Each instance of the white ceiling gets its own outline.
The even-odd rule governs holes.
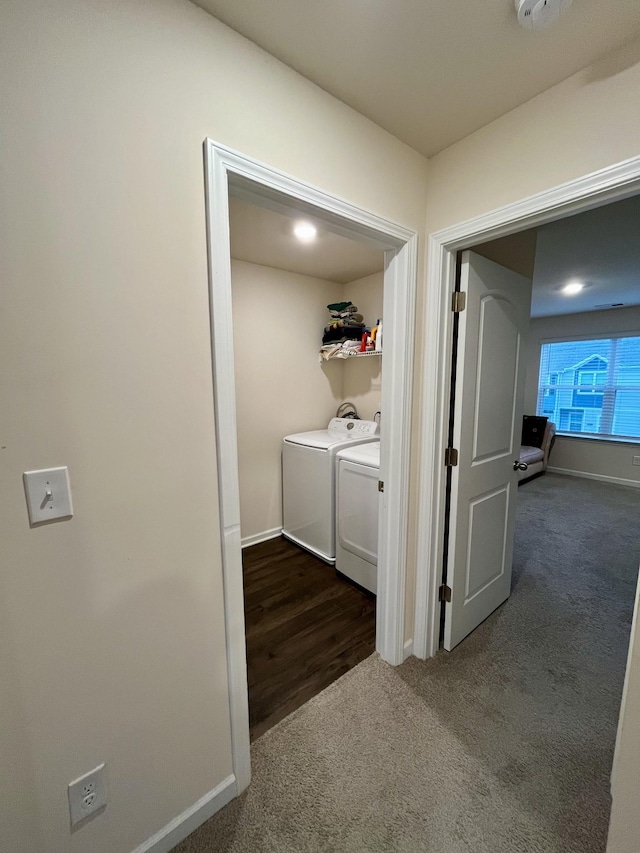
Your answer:
[[[598,310],[612,303],[622,303],[627,306],[640,304],[640,195],[632,198],[549,224],[538,229],[533,281],[532,316],[548,316]],[[572,279],[581,281],[588,286],[576,296],[563,295],[559,289]]]
[[[563,18],[546,31],[526,31],[518,25],[513,0],[196,0],[197,4],[312,81],[428,157],[432,155],[597,60],[640,33],[640,3],[636,0],[576,0]]]
[[[318,235],[312,243],[302,243],[293,236],[293,227],[297,219],[230,197],[229,201],[231,254],[232,258],[340,283],[348,283],[383,270],[384,256],[382,251],[323,230],[322,223],[317,223]],[[313,221],[310,217],[305,217],[305,221]]]

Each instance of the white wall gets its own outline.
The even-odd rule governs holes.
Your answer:
[[[44,849],[39,816],[34,773],[34,763],[31,753],[25,725],[25,706],[15,647],[13,643],[12,618],[6,606],[7,596],[0,576],[0,672],[2,676],[0,687],[0,787],[0,836],[3,848],[14,853],[30,853]]]
[[[627,332],[640,334],[640,306],[532,319],[530,330],[530,345],[525,391],[525,412],[532,414],[536,411],[541,342],[548,339],[586,335],[598,335]],[[640,484],[640,466],[632,466],[632,457],[640,452],[640,445],[631,443],[602,441],[576,438],[557,437],[549,462],[550,466],[569,472],[582,473]]]
[[[640,714],[640,667],[637,663],[640,659],[640,627],[638,623],[640,616],[640,583],[637,590],[627,667],[611,782],[612,806],[607,853],[637,853],[640,834],[640,811],[638,807],[638,792],[640,788]]]
[[[319,364],[318,352],[322,341],[322,330],[328,319],[327,304],[342,300],[343,285],[241,261],[233,260],[232,265],[232,280],[238,450],[240,488],[241,532],[243,539],[282,527],[282,492],[281,459],[282,439],[287,434],[321,428],[326,425],[342,401],[343,371],[346,366],[336,361]]]
[[[438,230],[637,155],[640,150],[640,111],[638,107],[638,92],[640,88],[640,40],[636,38],[621,50],[606,57],[444,150],[429,161],[428,232]]]
[[[515,234],[474,246],[473,251],[499,264],[528,278],[533,280],[535,263],[537,238],[537,229],[530,229]]]
[[[243,539],[266,533],[282,526],[281,446],[284,435],[319,428],[326,424],[344,400],[354,401],[362,418],[371,419],[380,406],[381,358],[342,360],[319,363],[318,351],[321,344],[322,331],[328,319],[327,304],[348,299],[355,303],[369,326],[382,314],[383,272],[344,285],[233,259],[232,277],[238,450],[240,487],[241,531]]]
[[[372,420],[374,415],[380,409],[383,357],[369,357],[345,362],[343,366],[343,398],[355,404],[362,419]],[[378,318],[382,318],[384,273],[379,272],[344,285],[342,293],[344,300],[350,300],[357,306],[368,328],[372,328]]]
[[[0,80],[2,103],[0,358],[0,598],[11,619],[2,622],[0,753],[3,785],[14,793],[2,801],[3,839],[17,853],[128,853],[215,787],[231,772],[208,308],[202,143],[206,135],[410,228],[423,231],[427,165],[425,159],[184,0],[4,0],[0,33]],[[21,476],[26,469],[68,464],[76,514],[73,520],[29,530]],[[66,784],[104,759],[108,767],[109,805],[105,813],[74,834],[69,833]]]

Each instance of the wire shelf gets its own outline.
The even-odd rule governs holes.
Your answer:
[[[350,351],[346,349],[342,349],[330,354],[326,354],[321,351],[320,356],[321,361],[338,360],[348,361],[358,358],[377,356],[382,356],[382,351],[372,351],[364,352]]]

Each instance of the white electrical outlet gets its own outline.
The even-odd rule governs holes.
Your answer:
[[[640,466],[640,455],[634,455],[632,458],[632,464],[638,466]]]
[[[105,768],[105,764],[103,763],[90,772],[75,780],[68,785],[68,794],[71,824],[72,827],[107,805],[107,798]]]

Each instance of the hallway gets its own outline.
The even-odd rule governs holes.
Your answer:
[[[604,853],[609,813],[609,783],[640,552],[640,533],[637,528],[638,490],[549,474],[520,487],[513,596],[455,650],[424,663],[412,658],[395,670],[372,655],[252,745],[253,781],[250,789],[178,846],[179,853],[203,853],[207,851],[315,853],[319,851],[393,851],[419,853]]]

